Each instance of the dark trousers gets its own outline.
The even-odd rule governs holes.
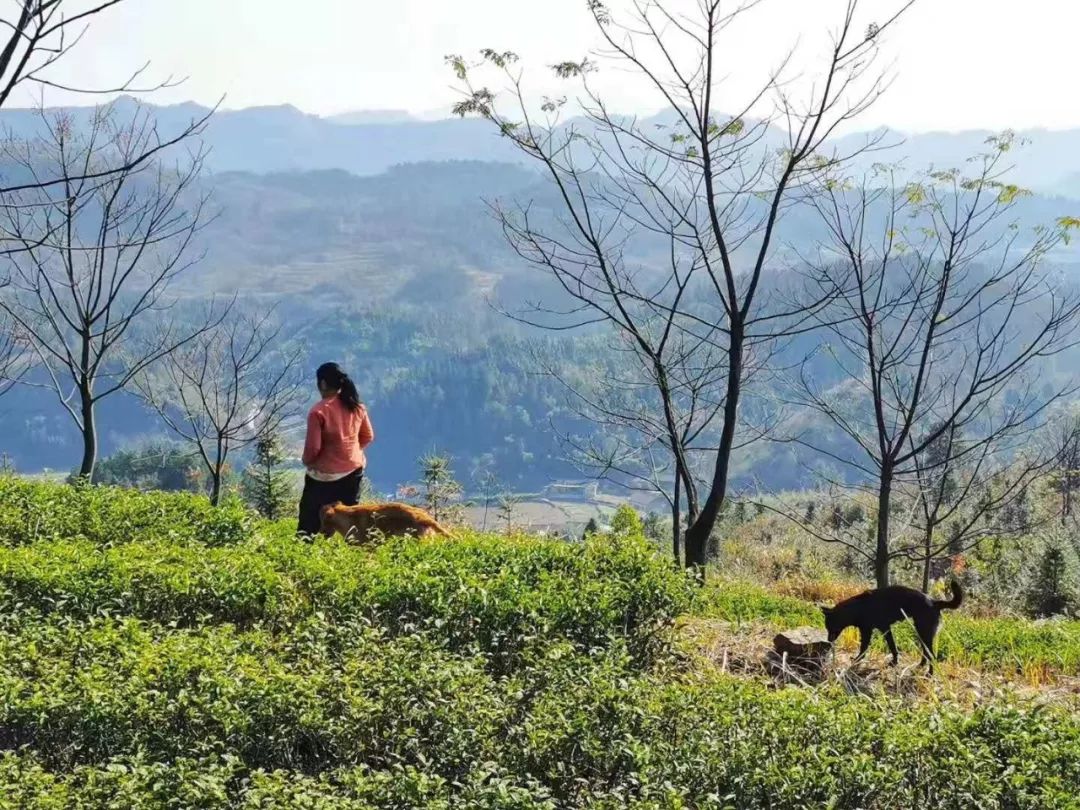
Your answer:
[[[362,468],[338,480],[330,482],[318,481],[306,476],[299,507],[298,534],[314,535],[319,532],[321,523],[320,512],[324,506],[340,502],[345,505],[357,505],[364,472]]]

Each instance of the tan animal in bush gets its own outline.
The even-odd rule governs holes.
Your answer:
[[[369,542],[374,532],[387,536],[413,535],[419,537],[434,535],[449,537],[453,536],[424,510],[410,505],[397,503],[371,504],[348,506],[339,502],[323,507],[320,511],[322,535],[329,537],[338,532],[349,541],[359,543]]]

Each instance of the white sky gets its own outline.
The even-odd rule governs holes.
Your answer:
[[[483,46],[520,52],[526,71],[539,77],[548,63],[582,56],[597,40],[583,0],[128,0],[96,23],[55,77],[85,85],[107,86],[149,59],[152,77],[188,76],[183,86],[161,92],[151,99],[160,103],[188,100],[211,103],[224,95],[226,108],[288,103],[318,115],[357,109],[403,109],[419,112],[448,108],[454,99],[451,74],[442,62],[446,53],[474,54]],[[1080,104],[1075,103],[1076,58],[1080,37],[1080,1],[1059,0],[920,0],[886,40],[883,53],[895,77],[889,92],[859,123],[864,127],[886,124],[905,130],[1080,126]],[[725,44],[724,66],[731,77],[727,87],[735,99],[761,79],[763,69],[800,38],[799,65],[822,53],[822,34],[836,25],[838,0],[766,0]],[[614,109],[651,112],[657,107],[634,81],[610,69],[601,74],[603,93]],[[897,0],[863,0],[865,21],[881,17]]]

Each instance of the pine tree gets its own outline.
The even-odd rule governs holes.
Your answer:
[[[508,535],[512,533],[514,526],[514,515],[517,498],[511,494],[504,494],[499,497],[497,505],[499,518],[503,525],[503,530],[504,534]]]
[[[272,431],[257,439],[255,446],[254,460],[244,472],[243,491],[248,503],[267,519],[274,520],[282,518],[288,511],[294,496],[294,489],[287,472],[280,468],[286,457],[280,436]]]
[[[1037,618],[1071,613],[1076,605],[1076,595],[1070,579],[1070,574],[1064,552],[1058,545],[1052,543],[1043,553],[1036,576],[1031,583],[1027,596],[1028,613]]]
[[[599,532],[599,526],[595,518],[596,517],[590,517],[583,531],[583,540]]]
[[[734,520],[737,525],[741,525],[746,522],[747,518],[746,513],[746,503],[740,500],[735,502],[734,509]]]
[[[444,521],[454,523],[463,521],[463,506],[459,502],[464,487],[455,479],[448,457],[434,454],[421,459],[421,465],[424,488],[424,502],[427,509],[437,521]]]

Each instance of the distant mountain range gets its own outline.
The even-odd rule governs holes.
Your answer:
[[[603,358],[603,349],[576,333],[537,336],[494,311],[491,300],[511,308],[530,302],[552,303],[560,295],[547,275],[526,266],[508,246],[485,201],[529,200],[534,222],[562,211],[550,185],[482,120],[425,120],[401,111],[358,111],[322,118],[283,106],[217,112],[205,130],[211,172],[204,180],[219,214],[203,233],[198,246],[206,255],[174,289],[197,307],[208,294],[237,294],[262,310],[273,309],[310,353],[310,365],[336,358],[354,370],[378,418],[381,448],[374,481],[389,490],[414,475],[415,457],[436,448],[454,454],[463,473],[475,462],[491,463],[502,481],[528,492],[571,473],[550,426],[565,402],[565,391],[530,365],[535,346],[551,341],[570,366],[586,371]],[[1021,133],[1032,145],[1016,154],[1016,181],[1041,193],[1018,202],[1017,216],[1023,224],[1048,223],[1065,214],[1080,215],[1080,130]],[[11,453],[19,469],[67,468],[78,454],[78,439],[54,396],[30,387],[9,394],[0,407],[0,450]],[[958,165],[982,148],[990,132],[899,134],[877,132],[902,146],[862,157],[863,162],[904,158],[911,169]],[[101,418],[103,454],[161,432],[161,426],[129,397],[121,396],[104,408]],[[805,486],[805,467],[792,461],[789,448],[760,448],[740,458],[739,480],[760,479],[773,488]],[[785,215],[784,241],[805,246],[822,237],[817,217],[797,208]],[[208,111],[192,103],[153,108],[163,132],[176,131]],[[0,129],[18,137],[41,126],[36,110],[0,111]],[[627,258],[646,267],[659,265],[657,247],[644,236],[628,244]],[[1075,274],[1080,261],[1074,241],[1071,254],[1052,257]],[[863,134],[838,140],[837,147],[849,150]],[[783,133],[768,132],[768,147],[778,147]],[[136,102],[122,98],[114,103],[122,110]]]
[[[434,112],[419,116],[397,110],[353,111],[327,117],[314,116],[289,105],[218,111],[211,120],[204,137],[212,150],[208,165],[215,171],[273,172],[336,169],[362,175],[380,174],[393,165],[426,161],[470,160],[520,162],[522,157],[484,121],[451,119],[431,120]],[[1029,145],[1014,152],[1015,181],[1042,194],[1080,198],[1080,129],[1058,130],[1035,129],[1016,133]],[[862,156],[862,168],[868,168],[871,162],[903,160],[910,170],[959,166],[972,155],[984,149],[990,130],[914,133],[880,130],[844,136],[834,142],[845,151],[871,136],[894,148]],[[152,107],[162,127],[168,132],[206,114],[207,108],[193,103]],[[22,134],[37,125],[35,110],[10,109],[0,112],[0,128]],[[124,96],[112,103],[121,108],[137,103]],[[768,142],[781,142],[783,133],[773,132]],[[649,118],[646,123],[660,122],[662,118]]]
[[[206,128],[204,139],[211,150],[207,164],[214,171],[279,172],[336,169],[362,175],[380,174],[392,166],[405,163],[466,159],[504,161],[518,159],[510,144],[500,138],[486,122],[475,120],[425,121],[401,118],[397,112],[349,113],[327,119],[307,114],[290,105],[217,111]],[[177,131],[193,120],[203,117],[209,110],[193,103],[151,107],[163,132]],[[36,110],[11,109],[0,112],[0,128],[23,136],[41,125]],[[120,109],[135,106],[135,100],[125,97],[112,103]],[[83,111],[72,108],[77,116]]]

